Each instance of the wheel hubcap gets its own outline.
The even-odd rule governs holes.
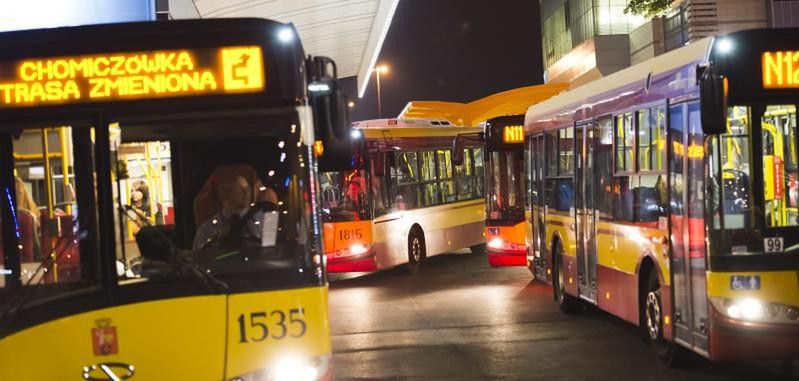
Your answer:
[[[413,238],[411,246],[411,251],[412,259],[417,262],[418,262],[421,256],[421,244],[418,238]]]
[[[658,292],[654,291],[650,291],[647,296],[646,303],[646,318],[647,328],[649,335],[652,340],[657,340],[660,335],[661,311],[660,306]]]

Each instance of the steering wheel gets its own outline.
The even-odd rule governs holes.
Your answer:
[[[261,237],[249,229],[250,223],[258,213],[266,213],[278,210],[278,205],[269,201],[259,201],[252,204],[246,213],[237,221],[233,223],[227,233],[214,238],[207,242],[202,248],[206,248],[221,244],[221,247],[225,247],[234,251],[240,250],[242,241],[261,243]]]

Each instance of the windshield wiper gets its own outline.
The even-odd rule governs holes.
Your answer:
[[[4,325],[7,321],[17,313],[22,306],[26,303],[32,288],[31,286],[37,286],[43,282],[45,278],[43,275],[36,280],[36,283],[32,283],[42,271],[44,269],[52,264],[57,262],[66,251],[66,249],[60,253],[55,255],[48,255],[41,263],[27,281],[20,289],[21,290],[19,294],[17,294],[16,299],[10,303],[8,307],[0,313],[0,325]],[[58,239],[62,239],[62,237],[55,237]]]
[[[229,287],[227,283],[214,276],[208,268],[204,270],[197,262],[195,259],[188,255],[182,255],[178,253],[175,256],[179,263],[181,263],[191,273],[197,277],[210,288],[214,291],[221,293],[225,293],[229,291]]]

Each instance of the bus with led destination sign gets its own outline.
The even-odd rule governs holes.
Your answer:
[[[504,126],[502,135],[503,137],[503,143],[524,143],[524,131],[522,125],[511,125],[509,126]]]
[[[351,157],[350,128],[334,62],[326,57],[307,57],[292,25],[261,19],[206,19],[146,23],[114,24],[0,33],[0,186],[7,192],[0,202],[0,380],[50,380],[76,377],[86,380],[136,379],[301,380],[332,380],[332,356],[317,168],[321,159],[330,170],[346,169]],[[43,367],[40,350],[59,360]]]
[[[238,46],[206,49],[157,51],[23,60],[18,62],[0,64],[0,73],[13,73],[7,78],[0,76],[0,108],[9,107],[35,106],[40,104],[90,102],[107,100],[170,97],[235,92],[261,92],[265,87],[262,52],[259,46]]]
[[[686,359],[689,351],[715,361],[787,360],[799,358],[799,291],[796,274],[799,267],[799,156],[797,126],[799,95],[799,29],[750,30],[703,39],[571,90],[529,108],[524,121],[532,167],[531,190],[534,254],[529,266],[537,279],[553,284],[553,297],[563,312],[578,313],[588,303],[639,326],[644,337],[662,363],[676,365]]]
[[[767,51],[762,54],[762,69],[763,87],[767,89],[776,88],[799,88],[799,51]]]
[[[519,114],[492,118],[487,121],[485,126],[486,156],[486,184],[487,188],[485,232],[488,261],[491,266],[524,266],[527,262],[527,258],[531,225],[525,222],[527,213],[525,189],[526,183],[525,137],[523,128],[524,114]]]

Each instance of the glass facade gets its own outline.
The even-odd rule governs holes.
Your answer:
[[[795,27],[799,26],[799,0],[771,0],[771,19],[772,27],[778,28],[791,27]]]
[[[627,34],[644,23],[646,19],[640,16],[624,13],[628,0],[542,0],[541,5],[541,13],[543,29],[542,34],[545,66],[550,67],[570,52],[573,48],[598,35],[610,35]]]

